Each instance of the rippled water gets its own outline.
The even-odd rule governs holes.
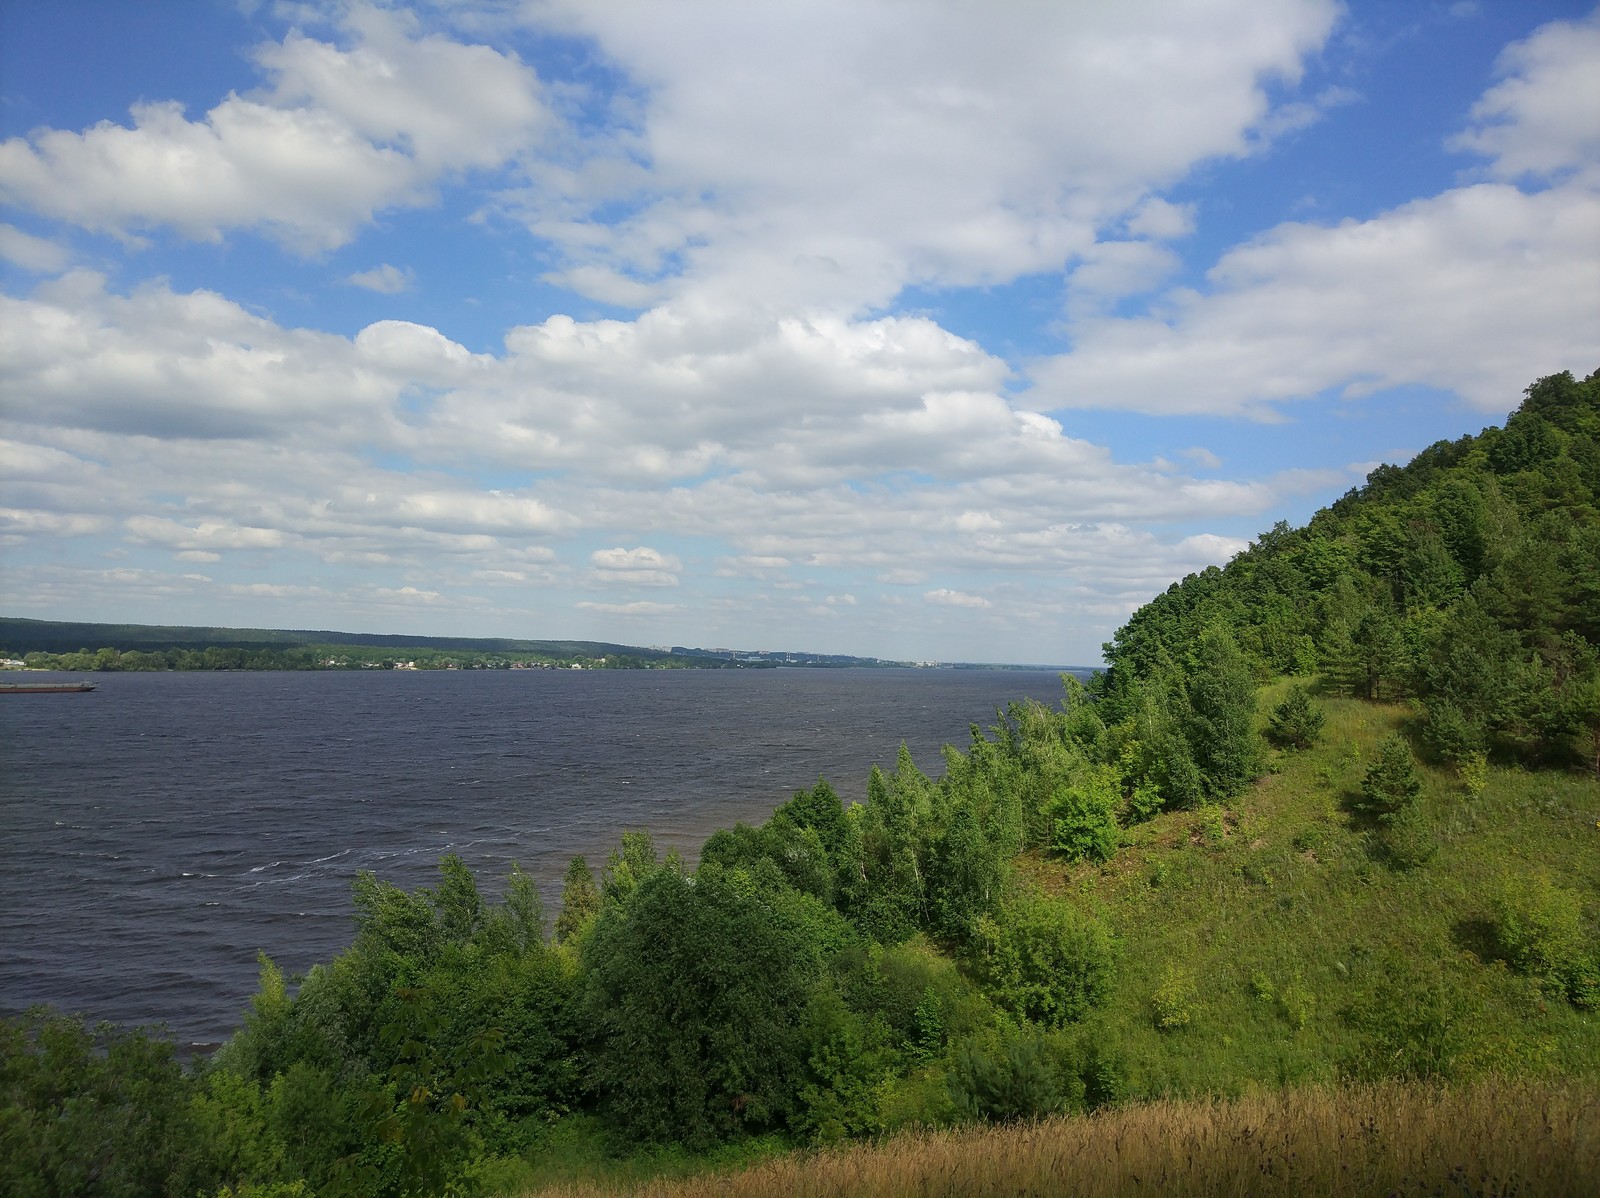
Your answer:
[[[209,1043],[229,1035],[254,990],[259,949],[292,974],[335,955],[352,936],[350,881],[363,868],[408,889],[429,882],[441,854],[458,852],[492,893],[514,859],[540,881],[552,916],[567,861],[581,852],[597,867],[625,829],[644,827],[692,860],[708,833],[739,820],[758,822],[796,790],[824,776],[848,799],[862,799],[869,764],[891,765],[903,739],[924,771],[939,772],[941,743],[967,744],[969,724],[991,725],[996,707],[1028,695],[1054,704],[1062,692],[1055,673],[892,670],[761,670],[103,674],[90,694],[0,695],[0,1008],[9,1013],[38,1001],[124,1023],[165,1022],[182,1042]]]

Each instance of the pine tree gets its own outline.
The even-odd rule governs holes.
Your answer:
[[[1205,630],[1197,647],[1187,689],[1190,711],[1186,730],[1194,761],[1199,770],[1207,797],[1225,800],[1241,792],[1254,777],[1260,756],[1255,726],[1255,680],[1249,665],[1228,631],[1220,623]]]
[[[1308,749],[1315,743],[1324,728],[1325,717],[1320,707],[1313,702],[1306,687],[1296,684],[1286,698],[1274,710],[1268,724],[1267,733],[1271,740],[1285,748]]]
[[[1368,770],[1361,784],[1363,810],[1386,823],[1414,805],[1420,796],[1422,785],[1411,750],[1403,738],[1392,734],[1382,742],[1378,759]]]

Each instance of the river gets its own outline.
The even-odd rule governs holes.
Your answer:
[[[0,1010],[10,1014],[38,1002],[120,1023],[164,1023],[181,1044],[212,1044],[232,1033],[254,990],[260,950],[291,975],[332,957],[352,938],[351,879],[362,869],[408,889],[428,883],[442,854],[458,852],[492,894],[515,860],[539,881],[552,920],[566,864],[580,853],[597,869],[625,829],[649,828],[661,849],[675,848],[692,861],[710,832],[738,821],[759,822],[795,791],[825,776],[846,799],[862,800],[871,763],[891,767],[902,740],[925,772],[941,772],[940,745],[969,743],[969,724],[991,726],[998,706],[1026,697],[1058,703],[1062,684],[1054,671],[780,669],[736,671],[500,671],[97,674],[92,694],[0,695]]]

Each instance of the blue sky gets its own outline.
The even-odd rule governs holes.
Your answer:
[[[920,660],[1088,664],[1132,609],[1181,575],[1225,560],[1279,518],[1299,523],[1383,462],[1500,421],[1539,375],[1600,368],[1600,17],[1590,5],[1543,0],[1375,3],[1287,0],[1012,3],[438,0],[428,3],[10,0],[0,15],[0,611],[34,617],[801,649]]]

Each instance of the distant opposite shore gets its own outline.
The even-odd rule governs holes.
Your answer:
[[[435,637],[325,631],[95,623],[0,617],[0,670],[107,671],[218,670],[316,670],[651,669],[902,668],[1014,670],[1057,670],[1085,676],[1093,667],[1031,664],[906,661],[802,651],[659,646],[645,647],[593,641]]]

